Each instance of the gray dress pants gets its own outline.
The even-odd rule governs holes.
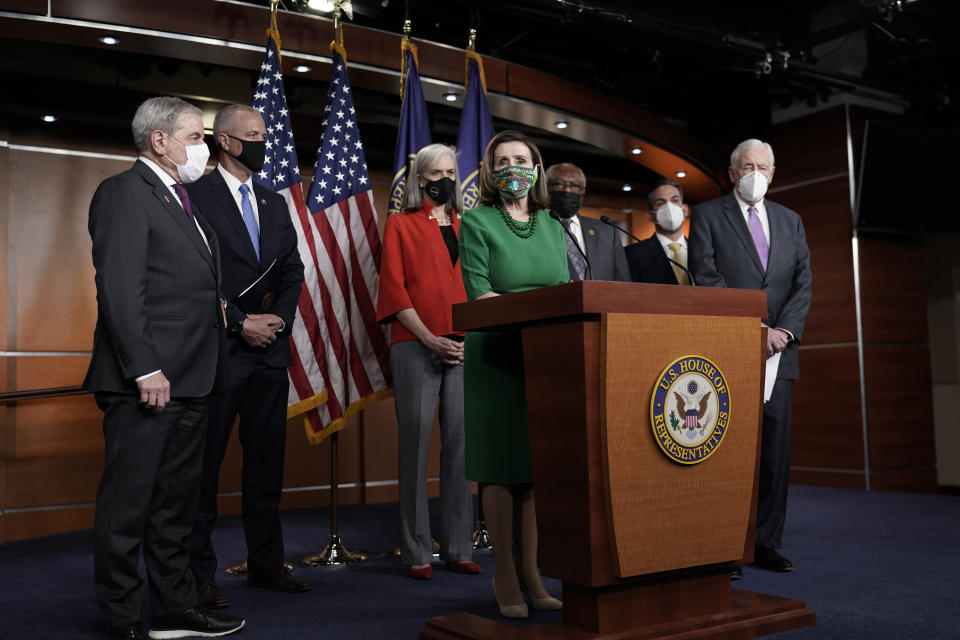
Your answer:
[[[429,564],[433,555],[427,497],[426,478],[427,458],[434,417],[439,398],[439,420],[441,431],[440,487],[441,529],[438,536],[441,561],[458,562],[470,560],[472,553],[471,529],[473,518],[472,495],[465,471],[464,442],[463,365],[444,365],[437,356],[418,341],[402,341],[391,346],[390,358],[399,431],[399,488],[401,559],[404,564]]]

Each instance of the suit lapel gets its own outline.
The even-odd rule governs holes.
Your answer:
[[[254,263],[259,265],[253,245],[239,209],[234,208],[236,201],[218,169],[210,174],[210,187],[214,192],[214,199],[220,207],[220,212],[228,222],[236,234],[240,243],[244,246],[250,260]],[[261,247],[262,252],[263,240],[262,230],[264,217],[262,207],[260,207]],[[250,194],[251,199],[256,197],[255,192]]]
[[[786,247],[792,246],[792,242],[787,241],[790,235],[790,231],[787,223],[786,216],[781,214],[779,205],[766,200],[765,204],[770,232],[770,250],[768,260],[767,275],[775,268],[775,260],[780,257],[780,253],[786,253],[780,250]]]
[[[758,271],[763,275],[764,271],[757,250],[745,221],[738,202],[732,192],[724,199],[722,207],[723,213],[734,232],[735,232],[751,260]]]
[[[153,194],[160,205],[171,217],[184,233],[190,242],[197,250],[215,273],[215,265],[211,251],[184,209],[172,194],[170,189],[163,183],[150,167],[139,161],[134,166],[140,174],[153,188]]]
[[[594,257],[600,257],[601,253],[599,249],[599,235],[594,229],[592,225],[592,220],[588,222],[584,216],[580,216],[581,230],[584,241],[585,253],[592,263]]]

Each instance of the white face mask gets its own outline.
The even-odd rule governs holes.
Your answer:
[[[673,232],[682,227],[684,220],[684,212],[683,208],[671,202],[667,202],[656,211],[656,224],[663,229],[669,232]]]
[[[767,191],[768,183],[766,176],[758,171],[753,171],[741,177],[738,182],[738,186],[741,196],[749,203],[759,202],[763,198]]]
[[[203,176],[210,154],[209,149],[204,142],[195,145],[185,146],[174,138],[168,135],[167,137],[185,149],[187,157],[185,164],[178,164],[165,155],[163,156],[176,166],[178,174],[182,182],[188,184],[194,182]]]

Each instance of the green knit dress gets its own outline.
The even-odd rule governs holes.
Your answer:
[[[532,482],[521,341],[518,329],[498,332],[467,332],[465,340],[464,370],[466,453],[466,472],[469,479],[490,484],[516,484]],[[537,216],[535,232],[527,238],[521,238],[510,229],[498,210],[487,205],[466,211],[462,218],[459,238],[461,267],[467,298],[472,299],[489,292],[505,294],[569,282],[564,233],[561,225],[543,210],[531,214],[531,222],[520,226],[521,232],[533,223],[533,216]]]

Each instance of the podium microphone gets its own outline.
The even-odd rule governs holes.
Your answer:
[[[604,215],[600,217],[600,221],[610,226],[627,235],[638,242],[642,242],[638,237],[627,231],[615,223],[609,216]],[[694,277],[687,267],[672,259],[664,255],[669,262],[678,267],[685,272],[688,277],[691,286],[696,286]]]
[[[584,259],[587,269],[587,280],[592,280],[592,270],[590,262],[585,253],[576,239],[570,231],[567,226],[563,224],[561,216],[555,210],[551,209],[548,214],[560,223],[565,232]]]

